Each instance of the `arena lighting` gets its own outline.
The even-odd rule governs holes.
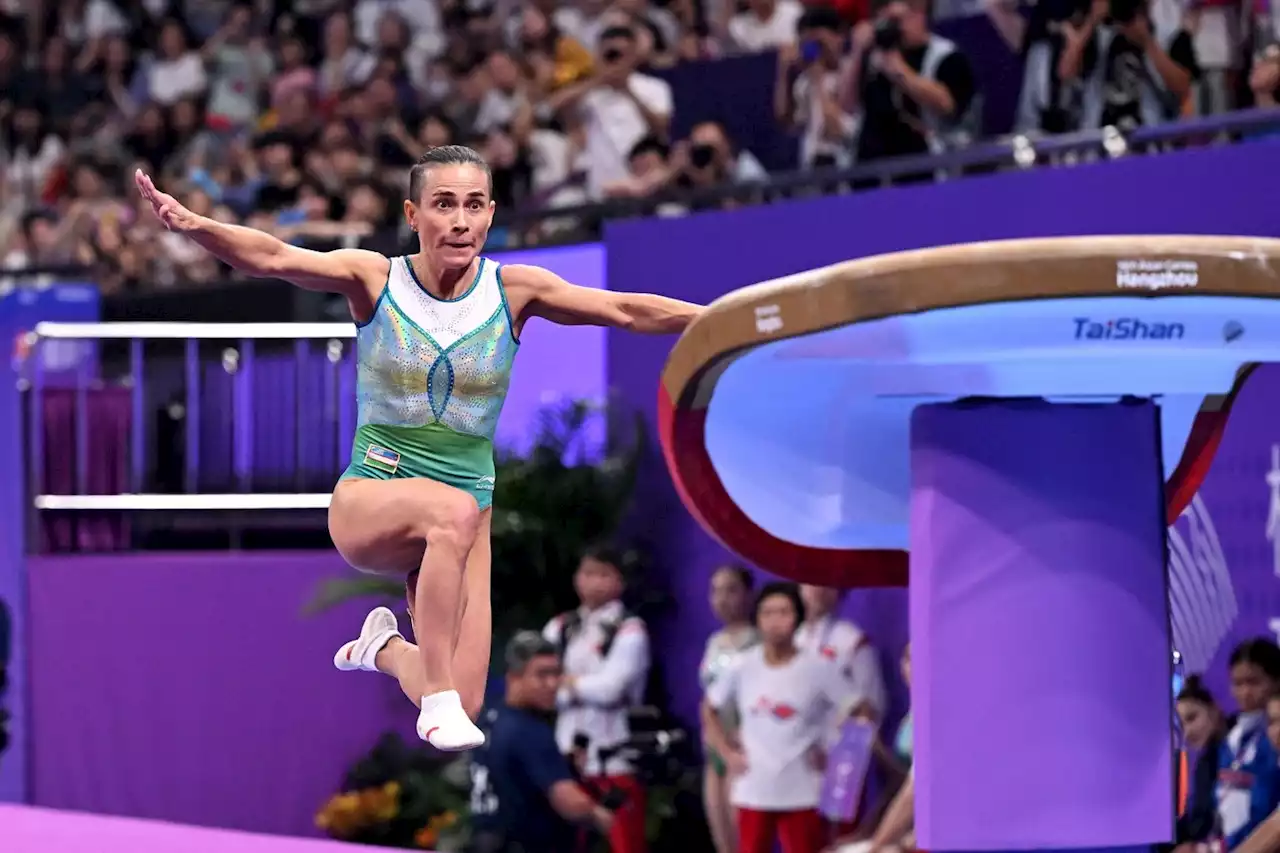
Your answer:
[[[355,326],[351,323],[210,323],[188,322],[120,322],[74,323],[42,322],[35,325],[34,334],[39,338],[84,340],[99,339],[218,339],[223,340],[325,338],[355,338]]]
[[[38,510],[103,511],[242,511],[265,510],[304,510],[327,509],[331,499],[330,493],[260,494],[132,494],[110,495],[38,495],[33,503]]]

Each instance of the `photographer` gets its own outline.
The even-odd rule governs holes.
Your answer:
[[[773,96],[775,117],[783,126],[801,130],[800,163],[803,168],[845,167],[851,164],[851,145],[855,126],[851,115],[841,109],[837,96],[839,86],[844,24],[835,10],[824,7],[813,7],[806,10],[797,22],[797,43],[784,45],[778,52],[777,74]]]
[[[1164,45],[1155,35],[1145,0],[1095,0],[1089,13],[1079,25],[1064,26],[1065,46],[1059,59],[1058,76],[1063,82],[1082,81],[1081,128],[1088,129],[1114,126],[1123,130],[1159,124],[1176,118],[1198,72],[1191,36],[1184,28],[1175,30]]]
[[[557,741],[565,753],[585,742],[582,772],[593,789],[609,794],[621,791],[627,804],[619,809],[609,838],[612,853],[644,853],[646,848],[645,825],[646,793],[628,756],[618,748],[631,740],[630,709],[642,704],[651,663],[648,634],[643,620],[628,610],[621,600],[625,586],[622,554],[609,547],[592,547],[582,557],[573,579],[582,606],[552,619],[545,627],[542,635],[559,650],[565,673],[558,698]]]
[[[875,7],[874,24],[864,22],[854,30],[851,61],[842,88],[842,100],[846,108],[862,117],[857,144],[857,160],[863,162],[888,157],[924,154],[966,144],[977,134],[978,113],[973,72],[968,59],[953,42],[930,33],[927,16],[927,0],[881,0]]]
[[[579,783],[556,742],[552,720],[562,675],[556,647],[534,631],[523,631],[514,636],[505,649],[506,691],[503,704],[485,711],[479,723],[486,735],[486,743],[471,754],[472,853],[564,853],[575,848],[578,824],[588,824],[607,834],[613,822],[612,812],[594,800]]]

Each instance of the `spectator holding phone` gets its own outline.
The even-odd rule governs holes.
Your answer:
[[[571,125],[581,121],[585,129],[585,150],[588,165],[588,192],[593,199],[602,198],[605,186],[628,178],[628,160],[634,146],[647,136],[652,136],[663,142],[667,141],[673,109],[673,98],[670,85],[662,79],[638,72],[640,58],[637,34],[631,26],[610,26],[600,34],[598,72],[593,78],[559,88],[546,101],[552,113],[563,113]]]
[[[796,30],[797,41],[780,47],[774,94],[774,116],[785,126],[801,130],[800,163],[804,169],[851,165],[855,124],[851,115],[841,108],[837,97],[839,88],[844,25],[837,12],[827,7],[815,7],[806,10],[799,19]]]

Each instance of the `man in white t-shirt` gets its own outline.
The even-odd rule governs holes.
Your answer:
[[[667,140],[673,108],[672,90],[664,80],[637,72],[638,58],[636,33],[629,27],[615,26],[602,31],[599,42],[599,74],[590,80],[564,87],[549,97],[548,103],[554,111],[576,106],[578,116],[585,126],[585,151],[588,164],[588,193],[593,200],[601,198],[605,186],[628,177],[628,159],[633,148],[643,137],[652,136],[660,140]]]
[[[776,837],[784,853],[816,853],[823,845],[824,825],[817,811],[823,778],[822,740],[832,712],[847,716],[855,704],[845,679],[832,677],[830,661],[799,649],[793,640],[804,608],[793,584],[772,583],[763,588],[757,600],[755,618],[761,644],[740,653],[708,688],[702,714],[705,741],[723,757],[731,777],[730,802],[738,811],[740,853],[770,853]],[[717,711],[733,706],[741,720],[736,743],[727,736]]]
[[[795,41],[797,25],[803,12],[803,5],[797,0],[748,0],[746,10],[735,15],[729,22],[728,31],[732,47],[737,51],[755,53],[777,49]]]

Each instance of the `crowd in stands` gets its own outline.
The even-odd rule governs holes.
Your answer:
[[[349,245],[396,233],[408,167],[427,146],[461,142],[480,150],[494,168],[494,195],[501,208],[563,208],[606,199],[633,199],[719,185],[763,183],[771,170],[833,166],[944,150],[996,131],[1052,133],[1111,125],[1122,128],[1276,102],[1280,89],[1280,15],[1264,0],[1037,0],[990,0],[958,13],[984,14],[1025,69],[1014,127],[984,127],[980,58],[957,39],[938,36],[927,0],[535,0],[0,0],[0,268],[90,266],[105,289],[207,280],[222,272],[214,261],[140,214],[129,176],[142,166],[196,212],[269,230],[285,238]],[[682,99],[669,82],[683,64],[726,61],[752,54],[777,55],[773,91],[735,92],[735,99],[771,99],[775,120],[799,140],[793,163],[768,163],[730,137],[722,115],[674,115]],[[524,240],[549,239],[572,218],[546,220]],[[658,210],[676,215],[692,206],[676,199]]]

